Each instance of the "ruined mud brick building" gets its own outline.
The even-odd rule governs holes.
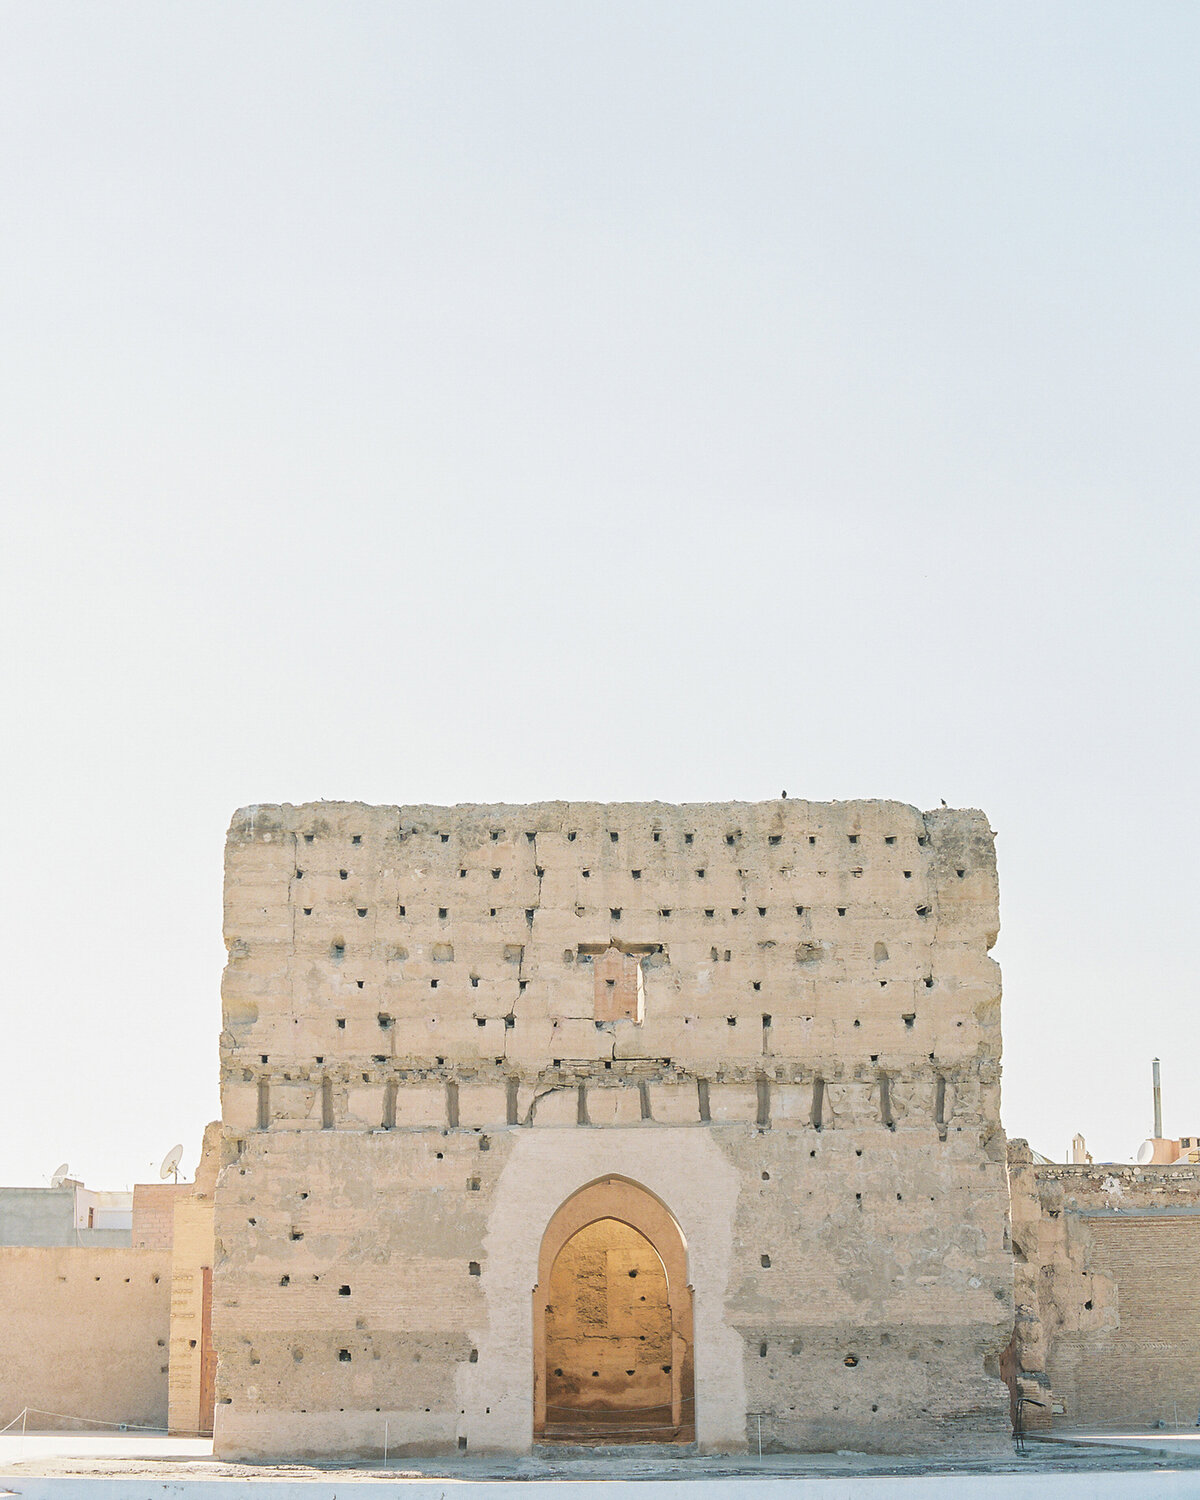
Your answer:
[[[387,1432],[392,1452],[522,1452],[543,1439],[695,1442],[704,1452],[763,1447],[904,1449],[1007,1434],[1009,1397],[997,1369],[1013,1323],[1005,1144],[999,1118],[1000,979],[990,951],[998,926],[993,835],[983,814],[872,801],[830,804],[371,806],[338,803],[250,807],[235,814],[227,844],[222,1082],[226,1161],[217,1190],[213,1321],[218,1360],[215,1450],[224,1456],[379,1454]]]
[[[1031,1430],[1055,1425],[1144,1427],[1162,1424],[1194,1428],[1200,1395],[1200,1165],[1062,1164],[1035,1161],[1026,1141],[1010,1142],[1009,1164],[1016,1314],[1012,1356],[1016,1388],[1032,1400],[1024,1415]]]

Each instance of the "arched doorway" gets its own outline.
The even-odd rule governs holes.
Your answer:
[[[692,1442],[695,1431],[693,1359],[692,1288],[688,1285],[686,1243],[672,1215],[654,1195],[630,1180],[612,1176],[593,1182],[573,1195],[553,1215],[543,1237],[534,1300],[534,1348],[535,1440],[582,1442]]]

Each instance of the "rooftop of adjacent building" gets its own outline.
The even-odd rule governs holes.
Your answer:
[[[65,1178],[45,1187],[0,1186],[0,1247],[36,1247],[77,1246],[170,1249],[173,1230],[173,1203],[176,1196],[193,1192],[194,1184],[166,1182],[136,1185],[132,1190],[91,1190],[77,1179]]]

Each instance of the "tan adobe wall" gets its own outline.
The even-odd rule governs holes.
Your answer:
[[[167,1408],[170,1257],[162,1252],[117,1248],[0,1248],[0,1326],[3,1330],[3,1357],[0,1361],[0,1426],[4,1426],[26,1406],[39,1410],[28,1419],[31,1428],[86,1427],[80,1419],[165,1427]]]
[[[172,1433],[211,1433],[214,1365],[211,1332],[212,1269],[214,1264],[214,1194],[221,1150],[221,1126],[215,1121],[204,1132],[201,1161],[194,1184],[174,1202],[171,1267],[171,1300],[168,1422]]]
[[[1033,1165],[1024,1142],[1011,1143],[1013,1243],[1017,1262],[1017,1354],[1026,1376],[1023,1386],[1048,1405],[1029,1424],[1078,1426],[1146,1426],[1158,1423],[1194,1425],[1200,1405],[1200,1291],[1195,1270],[1200,1261],[1200,1168],[1185,1166]]]
[[[997,893],[992,834],[982,814],[874,802],[815,804],[786,800],[756,805],[574,804],[439,808],[319,804],[245,809],[234,817],[227,848],[222,1098],[225,1135],[238,1155],[218,1183],[215,1336],[219,1356],[217,1446],[223,1454],[378,1452],[387,1420],[395,1450],[528,1450],[533,1428],[533,1297],[542,1232],[565,1198],[606,1173],[628,1177],[662,1200],[683,1232],[694,1294],[696,1431],[701,1448],[737,1450],[762,1419],[765,1444],[889,1448],[1003,1433],[1008,1400],[995,1363],[1012,1327],[1003,1138],[999,1120],[999,971],[987,952],[997,936]]]

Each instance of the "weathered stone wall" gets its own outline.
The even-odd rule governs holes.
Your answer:
[[[38,1410],[28,1418],[31,1429],[86,1427],[83,1419],[164,1427],[167,1413],[170,1258],[167,1253],[127,1248],[0,1248],[0,1329],[3,1335],[0,1363],[0,1428],[27,1406]]]
[[[998,906],[992,835],[982,814],[871,802],[820,805],[783,800],[764,804],[373,808],[351,803],[247,808],[234,817],[227,848],[222,1114],[235,1159],[217,1186],[214,1330],[219,1359],[216,1447],[223,1455],[377,1453],[386,1421],[395,1450],[527,1450],[532,1436],[532,1298],[542,1231],[567,1196],[607,1172],[638,1182],[668,1206],[684,1234],[694,1295],[696,1431],[702,1449],[737,1450],[762,1423],[764,1445],[887,1449],[1004,1432],[1008,1394],[995,1375],[1012,1316],[1003,1135],[999,1123],[999,973],[991,958]]]
[[[1028,1426],[1146,1426],[1157,1422],[1195,1424],[1200,1400],[1200,1169],[1191,1166],[1035,1165],[1024,1141],[1010,1146],[1013,1245],[1016,1262],[1016,1352],[1023,1391],[1045,1405],[1027,1410]]]

